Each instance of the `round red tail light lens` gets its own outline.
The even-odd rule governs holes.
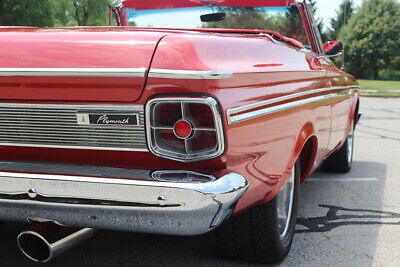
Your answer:
[[[189,138],[192,134],[193,132],[193,128],[190,122],[189,122],[185,120],[181,120],[177,122],[174,127],[174,133],[177,137],[181,139],[185,139]]]

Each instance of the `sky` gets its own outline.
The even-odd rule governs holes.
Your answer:
[[[325,28],[326,27],[330,25],[330,18],[335,17],[336,13],[335,11],[339,9],[340,4],[343,0],[317,0],[317,8],[318,8],[316,16],[322,18],[324,21]],[[363,0],[354,0],[355,6],[357,7],[361,5],[362,1]]]

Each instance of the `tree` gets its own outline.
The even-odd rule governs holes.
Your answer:
[[[310,43],[309,42],[298,8],[293,6],[288,13],[284,12],[279,13],[275,12],[268,12],[268,10],[250,7],[243,7],[239,8],[235,7],[227,8],[219,8],[217,11],[225,13],[225,20],[221,21],[204,23],[202,27],[213,28],[221,28],[244,29],[254,29],[274,31],[280,33],[281,35],[293,38],[301,42],[306,45]]]
[[[293,6],[289,9],[289,13],[286,13],[286,15],[277,17],[275,22],[274,22],[277,26],[276,31],[285,36],[293,38],[299,41],[305,45],[309,45],[310,44],[308,36],[305,30],[303,20],[299,10],[296,6]]]
[[[365,0],[362,5],[351,18],[348,24],[343,27],[338,37],[346,43],[346,69],[352,73],[358,78],[372,79],[377,79],[379,71],[385,69],[400,69],[400,4],[397,0]]]
[[[108,10],[106,8],[110,2],[106,0],[72,0],[72,4],[74,8],[74,16],[79,26],[84,26],[91,25],[95,25],[101,24],[101,18],[106,14],[108,14],[104,12]]]
[[[55,25],[58,26],[67,26],[71,24],[76,24],[71,22],[72,17],[70,16],[69,15],[70,11],[69,6],[69,1],[65,0],[56,0],[55,5],[54,13],[55,19]]]
[[[3,0],[0,0],[0,26],[3,25],[4,25],[4,11]]]
[[[85,26],[108,25],[108,8],[109,4],[119,4],[122,0],[0,0],[0,25],[15,26],[36,26],[40,27],[53,26],[71,26],[78,25]]]
[[[268,27],[273,25],[272,17],[269,16],[264,10],[256,8],[250,7],[232,7],[230,8],[218,8],[218,12],[226,13],[225,18],[223,21],[205,23],[203,26],[209,28],[217,28],[240,29],[263,29],[274,30],[270,27]]]
[[[0,0],[0,20],[3,20],[0,24],[4,25],[23,26],[37,26],[41,27],[52,26],[54,23],[54,17],[52,12],[53,8],[53,2],[50,0]]]
[[[57,10],[55,11],[55,15],[58,25],[64,25],[95,26],[108,25],[108,6],[114,2],[116,2],[112,0],[56,0],[56,4]]]
[[[343,0],[343,1],[340,5],[339,10],[336,11],[336,16],[335,18],[331,18],[330,22],[331,26],[331,29],[328,34],[330,40],[337,40],[338,38],[339,33],[343,26],[347,24],[352,15],[354,14],[355,10],[354,5],[354,1],[352,0]]]

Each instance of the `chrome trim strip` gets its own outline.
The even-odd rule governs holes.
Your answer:
[[[147,68],[0,68],[0,76],[7,77],[19,76],[36,77],[121,77],[125,78],[136,77],[144,78]]]
[[[83,165],[64,163],[43,162],[23,161],[10,161],[0,160],[0,170],[3,172],[9,172],[28,173],[33,170],[37,173],[46,174],[67,174],[73,176],[87,176],[94,177],[92,176],[103,177],[110,177],[124,179],[133,179],[148,180],[151,175],[151,170],[136,169],[122,168],[102,166],[90,165]]]
[[[243,106],[236,108],[229,109],[229,114],[232,115],[243,112],[249,110],[258,108],[264,106],[269,105],[288,100],[301,97],[319,93],[324,92],[330,91],[341,90],[350,89],[350,87],[327,87],[329,88],[324,88],[307,91],[298,93],[296,93],[284,96],[263,101]]]
[[[336,94],[329,94],[331,95],[327,95],[301,100],[288,103],[263,109],[234,116],[230,116],[230,123],[228,124],[233,124],[255,118],[285,110],[291,108],[311,103],[319,101],[325,99],[333,97],[331,96],[336,96]]]
[[[260,36],[266,37],[271,41],[276,44],[280,44],[280,42],[279,42],[275,39],[269,34],[263,33],[257,34]]]
[[[248,182],[243,176],[232,172],[203,183],[187,181],[176,182],[182,175],[178,173],[176,178],[172,182],[164,181],[156,181],[150,177],[146,180],[124,179],[114,178],[40,174],[6,172],[2,171],[0,175],[0,220],[25,221],[29,219],[54,221],[64,225],[92,228],[179,235],[193,235],[202,234],[210,231],[219,225],[232,214],[235,204],[248,189]],[[30,190],[38,193],[34,195],[28,194]],[[188,176],[194,174],[188,171]]]
[[[4,107],[8,107],[31,108],[54,109],[70,109],[74,110],[77,109],[88,110],[109,109],[118,111],[119,110],[125,110],[129,108],[135,111],[144,111],[144,106],[142,105],[137,105],[123,104],[113,105],[91,104],[86,105],[66,104],[35,104],[15,103],[0,103],[0,108]]]
[[[69,182],[82,182],[92,184],[112,184],[125,186],[129,185],[158,187],[175,188],[185,189],[194,191],[199,192],[203,194],[211,194],[225,191],[221,188],[215,188],[213,182],[217,181],[215,178],[212,182],[204,183],[190,183],[168,182],[161,182],[154,180],[150,181],[146,180],[122,179],[110,177],[102,177],[80,176],[59,175],[49,174],[16,173],[12,172],[8,172],[0,171],[0,179],[9,177],[11,176],[16,179],[18,178],[34,180],[60,181]],[[111,200],[111,198],[118,198],[122,196],[115,194],[109,196]],[[188,172],[188,176],[189,175],[196,172]],[[173,171],[167,171],[167,173],[171,173]]]
[[[255,103],[227,110],[227,119],[229,125],[255,118],[287,109],[322,100],[326,98],[336,97],[343,96],[340,92],[336,93],[304,99],[275,106],[238,115],[234,116],[236,114],[244,112],[250,110],[259,108],[265,106],[275,104],[281,102],[315,94],[319,93],[342,90],[349,90],[358,89],[358,86],[339,86],[335,87],[322,88],[293,94],[292,94],[276,98]]]
[[[147,149],[133,148],[134,149],[126,148],[105,147],[94,147],[76,146],[56,145],[43,145],[24,143],[25,144],[11,143],[0,143],[0,146],[26,147],[37,148],[50,148],[71,149],[92,150],[113,151],[117,151],[138,152],[149,152],[149,150]]]
[[[177,79],[192,79],[199,80],[206,79],[204,80],[211,79],[209,80],[224,79],[228,79],[232,77],[233,75],[234,74],[230,71],[219,71],[215,70],[211,71],[203,71],[183,70],[161,69],[150,69],[148,76],[150,78],[154,78]]]

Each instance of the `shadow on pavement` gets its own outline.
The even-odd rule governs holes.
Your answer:
[[[295,257],[299,255],[312,255],[313,263],[324,262],[328,264],[336,264],[340,261],[359,263],[372,263],[376,249],[378,235],[381,225],[400,225],[400,213],[393,212],[383,209],[385,186],[387,175],[387,165],[383,163],[362,161],[355,161],[351,172],[347,174],[335,174],[318,171],[309,177],[309,181],[306,180],[301,189],[301,201],[295,239],[291,253],[285,263],[291,265],[301,262]]]
[[[342,248],[336,248],[334,244],[347,242],[339,233],[347,227],[358,227],[358,229],[344,232],[349,238],[357,239],[359,233],[366,226],[384,224],[386,219],[395,219],[400,220],[400,214],[380,210],[383,200],[383,194],[386,176],[386,164],[359,161],[354,163],[353,172],[342,175],[321,172],[317,172],[309,178],[319,178],[318,182],[306,182],[302,185],[301,194],[301,200],[297,233],[290,257],[295,259],[298,254],[309,253],[307,246],[303,245],[301,240],[307,235],[324,235],[334,232],[332,239],[336,238],[332,244],[327,245],[332,253],[341,253]],[[246,263],[231,261],[222,257],[212,234],[194,237],[181,237],[150,235],[108,231],[97,231],[95,235],[91,240],[56,258],[53,262],[40,266],[188,266],[252,266]],[[17,252],[16,237],[19,232],[27,228],[29,224],[15,223],[5,223],[0,229],[1,240],[0,245],[0,266],[36,266]],[[379,227],[367,228],[368,236],[367,240],[360,240],[364,246],[368,246],[368,251],[374,251]],[[379,179],[375,182],[368,183],[348,182],[328,182],[329,178],[353,178],[362,177]],[[318,242],[318,236],[310,240],[308,242]],[[314,252],[316,257],[321,250],[316,249]],[[286,263],[294,262],[290,258]]]

